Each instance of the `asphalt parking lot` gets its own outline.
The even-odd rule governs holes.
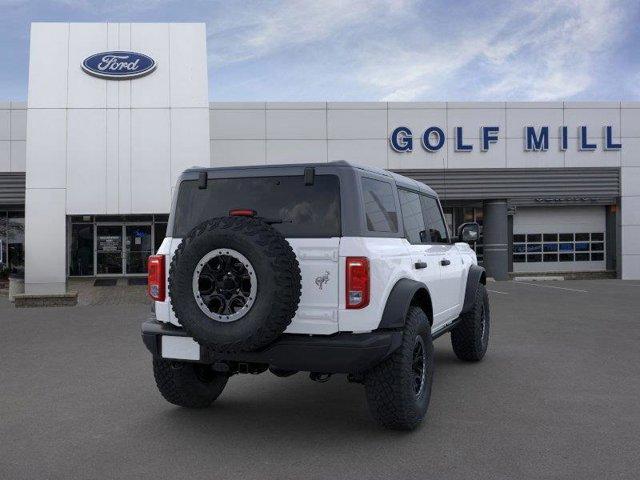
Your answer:
[[[490,282],[493,327],[488,356],[479,364],[462,364],[452,354],[448,335],[436,341],[436,370],[429,417],[420,429],[409,434],[381,430],[368,418],[363,389],[338,375],[325,384],[312,383],[304,373],[283,380],[270,374],[232,377],[225,392],[210,410],[184,411],[165,402],[155,390],[149,356],[140,340],[139,327],[149,312],[146,305],[97,306],[56,309],[14,309],[0,296],[0,479],[81,478],[227,478],[284,479],[288,478],[517,479],[573,478],[577,479],[638,478],[640,469],[640,282],[609,280],[526,283]]]

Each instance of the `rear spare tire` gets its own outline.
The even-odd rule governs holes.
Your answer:
[[[218,351],[251,351],[269,344],[286,329],[296,312],[300,296],[301,286],[300,269],[294,252],[282,234],[260,219],[248,217],[222,217],[206,221],[197,226],[185,237],[176,251],[171,263],[169,275],[169,291],[172,307],[183,328],[197,341]]]

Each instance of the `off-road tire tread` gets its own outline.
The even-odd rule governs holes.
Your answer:
[[[205,385],[188,369],[192,367],[191,363],[184,365],[182,369],[177,369],[172,366],[172,362],[168,360],[158,358],[153,360],[153,366],[154,376],[157,387],[161,394],[169,403],[186,408],[204,408],[208,407],[216,400],[223,390],[227,382],[227,377],[219,374],[219,378],[209,385]]]
[[[429,401],[433,372],[433,347],[428,319],[422,308],[411,306],[407,315],[401,346],[386,359],[365,374],[364,382],[368,406],[371,414],[375,421],[386,428],[398,430],[411,430],[417,427],[425,416]],[[427,399],[423,411],[417,404],[413,391],[407,387],[406,381],[410,381],[411,367],[415,337],[419,333],[423,336],[427,357]]]
[[[460,360],[472,362],[480,361],[484,356],[486,352],[490,333],[490,314],[488,296],[486,288],[483,284],[479,283],[475,293],[473,306],[471,310],[461,315],[461,321],[451,332],[451,342],[455,354]],[[484,305],[485,313],[486,342],[483,343],[481,319],[483,305]]]
[[[301,294],[301,273],[295,253],[282,234],[263,221],[249,217],[217,217],[206,221],[193,228],[180,244],[176,250],[171,262],[168,285],[170,294],[178,281],[187,281],[191,289],[191,279],[184,278],[176,280],[172,273],[183,255],[185,250],[195,239],[206,231],[219,230],[239,233],[255,238],[257,244],[263,247],[263,254],[269,259],[273,270],[276,274],[275,281],[278,286],[279,294],[274,297],[270,317],[272,321],[266,326],[257,329],[250,335],[239,341],[227,343],[218,343],[215,338],[202,338],[191,330],[188,323],[184,321],[176,307],[176,303],[172,301],[172,307],[184,330],[190,335],[216,352],[252,351],[269,344],[283,333],[295,315]]]

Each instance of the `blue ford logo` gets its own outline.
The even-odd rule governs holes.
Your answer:
[[[152,72],[156,67],[156,63],[153,59],[146,55],[134,52],[120,51],[112,51],[94,54],[88,57],[82,62],[82,67],[85,72],[94,76],[107,79],[130,79],[140,77]]]

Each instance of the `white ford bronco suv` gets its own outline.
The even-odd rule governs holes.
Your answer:
[[[454,353],[463,361],[482,360],[489,340],[490,317],[485,274],[468,243],[478,239],[479,227],[474,223],[461,225],[455,240],[448,233],[437,194],[424,184],[387,171],[341,162],[318,164],[190,169],[181,174],[175,192],[166,236],[157,254],[149,258],[148,292],[155,301],[155,318],[142,324],[142,340],[152,354],[156,384],[166,400],[181,407],[208,407],[221,393],[232,374],[270,372],[285,377],[301,371],[310,372],[311,379],[324,382],[333,373],[347,374],[350,381],[364,384],[371,415],[382,425],[397,429],[414,429],[427,413],[434,368],[432,340],[450,331]]]

